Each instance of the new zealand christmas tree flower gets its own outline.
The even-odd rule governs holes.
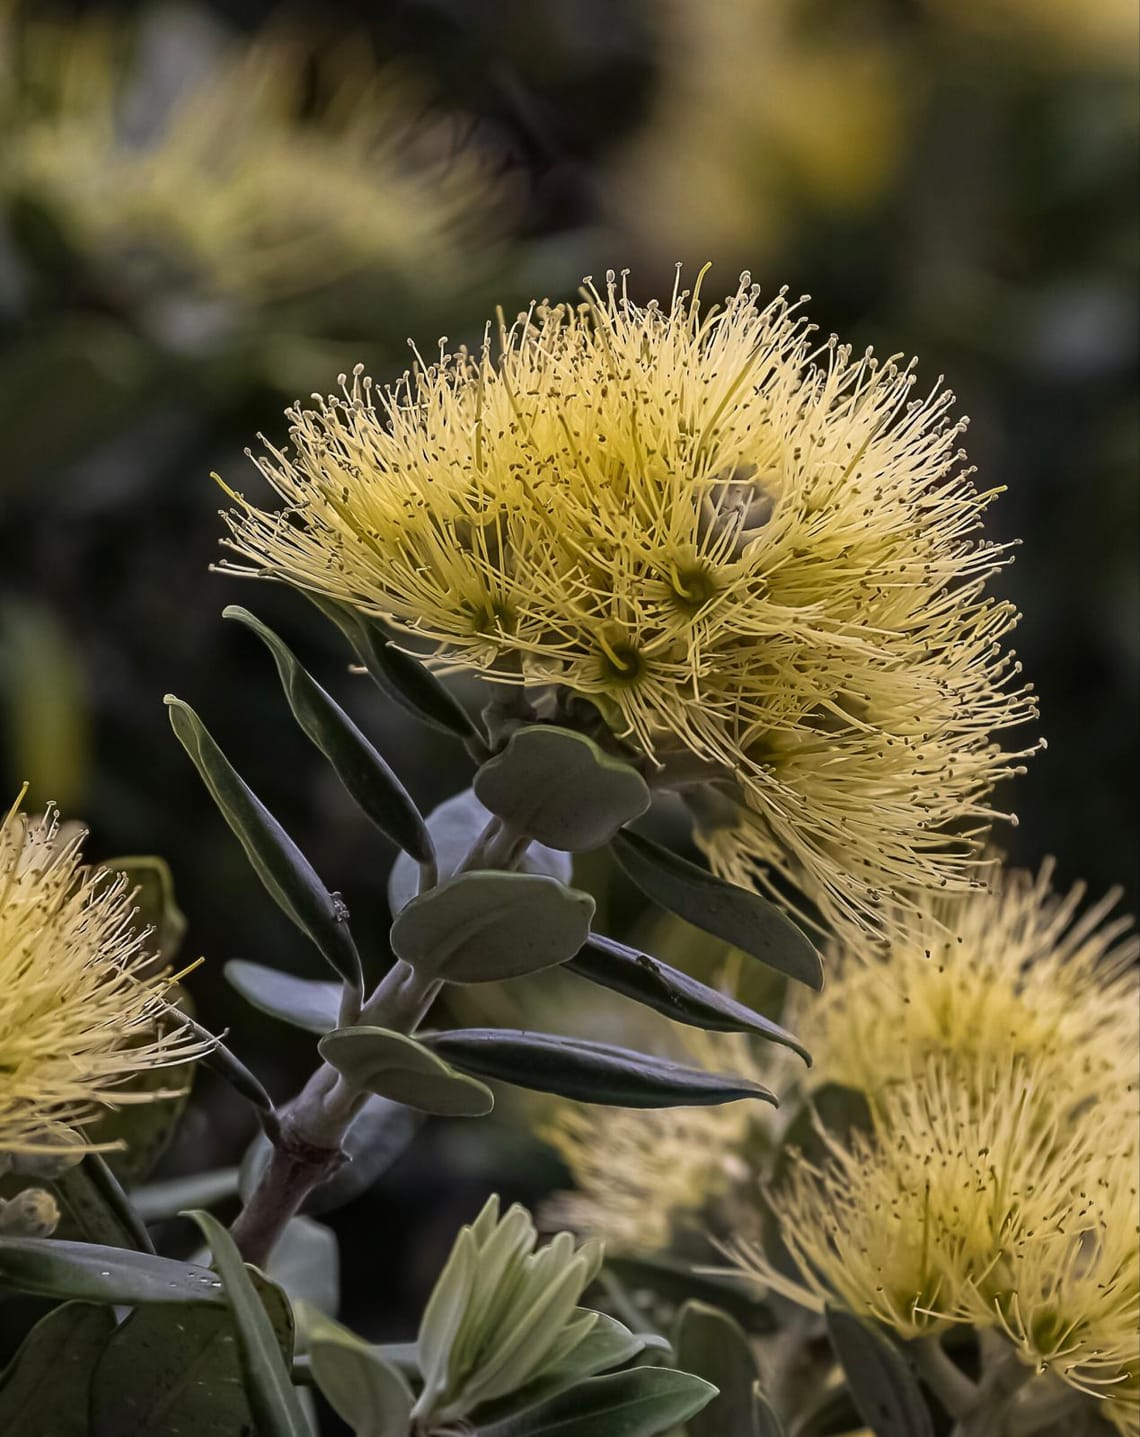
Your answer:
[[[81,864],[81,836],[62,838],[55,815],[29,819],[14,806],[0,823],[0,1155],[50,1153],[75,1148],[74,1126],[90,1122],[108,1105],[170,1096],[169,1091],[125,1092],[119,1085],[133,1074],[181,1062],[201,1051],[203,1044],[168,1014],[164,1001],[170,980],[149,973],[153,957],[132,922],[133,906],[125,879]]]
[[[887,905],[886,937],[876,945],[856,931],[840,937],[829,955],[830,984],[822,1001],[797,1005],[796,1015],[816,1061],[809,1078],[815,1086],[833,1082],[858,1089],[874,1101],[895,1084],[909,1082],[930,1056],[938,1057],[968,1085],[986,1062],[1017,1056],[1030,1063],[1046,1062],[1053,1077],[1056,1103],[1069,1112],[1110,1096],[1137,1103],[1140,1042],[1140,943],[1129,916],[1108,917],[1121,896],[1116,889],[1082,911],[1083,883],[1062,894],[1052,890],[1053,862],[1048,861],[1036,876],[1022,871],[1001,871],[990,891],[932,899],[918,907]]]
[[[986,1063],[971,1090],[948,1065],[933,1059],[914,1082],[893,1087],[876,1111],[873,1132],[840,1140],[824,1135],[827,1156],[817,1165],[801,1159],[768,1198],[781,1237],[799,1271],[793,1279],[757,1245],[740,1245],[740,1264],[772,1289],[816,1311],[835,1301],[914,1339],[958,1323],[1005,1332],[1028,1365],[1097,1400],[1105,1415],[1126,1431],[1136,1431],[1137,1374],[1140,1369],[1137,1168],[1137,1130],[1124,1105],[1106,1099],[1072,1122],[1058,1106],[1050,1064]]]
[[[379,390],[358,372],[339,394],[291,411],[291,449],[272,447],[255,461],[285,507],[265,510],[239,496],[229,524],[239,570],[276,577],[379,618],[426,644],[440,664],[481,670],[491,679],[588,699],[620,737],[658,766],[661,781],[685,781],[700,816],[698,835],[719,872],[741,882],[788,875],[825,908],[873,922],[880,897],[895,887],[964,888],[977,882],[991,786],[1019,765],[996,746],[995,734],[1034,713],[1005,640],[1017,614],[984,591],[1004,552],[978,535],[992,492],[978,492],[963,464],[951,395],[937,386],[915,400],[915,370],[812,339],[812,326],[782,295],[764,307],[748,277],[720,309],[676,288],[670,306],[637,305],[612,275],[603,294],[589,286],[581,306],[535,305],[475,354],[463,349],[415,366],[396,387]]]

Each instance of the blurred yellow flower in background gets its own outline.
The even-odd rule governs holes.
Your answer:
[[[1140,1274],[1138,1270],[1137,1131],[1120,1106],[1105,1100],[1071,1123],[1058,1105],[1055,1076],[1048,1061],[1029,1066],[1016,1061],[990,1066],[973,1094],[947,1064],[933,1060],[914,1084],[896,1086],[880,1101],[872,1134],[827,1139],[823,1164],[794,1163],[787,1181],[769,1195],[781,1237],[800,1273],[792,1279],[756,1245],[741,1245],[740,1264],[768,1287],[815,1311],[835,1300],[914,1339],[955,1323],[1004,1329],[1028,1364],[1093,1397],[1125,1431],[1133,1424],[1140,1341]]]
[[[132,1074],[178,1064],[201,1053],[205,1045],[165,1005],[170,979],[153,973],[153,954],[132,924],[133,906],[125,877],[86,867],[79,860],[83,834],[65,838],[54,815],[28,819],[15,805],[0,826],[0,1155],[73,1151],[77,1140],[71,1129],[94,1120],[105,1106],[170,1097],[170,1090],[124,1091],[118,1086]]]
[[[155,274],[228,301],[256,305],[299,296],[366,271],[421,293],[444,280],[461,255],[491,243],[490,226],[499,187],[446,119],[431,117],[415,84],[402,70],[377,68],[365,45],[350,39],[318,60],[286,29],[271,30],[250,44],[225,43],[202,32],[164,36],[159,19],[134,31],[105,18],[68,19],[9,3],[0,14],[0,120],[6,136],[0,163],[0,194],[48,213],[72,245],[128,283],[147,283]],[[171,64],[187,71],[172,84]]]
[[[713,258],[734,267],[760,265],[811,212],[857,214],[869,208],[889,189],[906,154],[919,74],[898,37],[868,14],[861,24],[857,6],[847,25],[837,10],[824,23],[789,0],[664,0],[653,11],[661,75],[645,126],[620,152],[603,177],[603,210],[652,263]]]
[[[833,946],[828,967],[829,985],[823,1000],[795,1004],[799,1030],[817,1062],[809,1078],[815,1087],[833,1081],[859,1090],[872,1099],[912,1080],[931,1056],[948,1065],[963,1086],[973,1089],[986,1064],[1009,1058],[1048,1063],[1056,1085],[1054,1100],[1060,1110],[1072,1112],[1111,1093],[1137,1104],[1140,1054],[1140,944],[1129,917],[1108,918],[1120,895],[1116,890],[1079,913],[1086,886],[1079,884],[1063,895],[1051,891],[1052,862],[1036,876],[1018,871],[1000,873],[990,891],[888,909],[887,936],[879,946],[852,932]]]
[[[785,874],[823,908],[875,925],[879,900],[896,888],[966,889],[979,883],[991,785],[1020,767],[994,737],[1035,712],[1004,639],[1018,618],[1011,605],[986,596],[985,584],[1006,556],[978,533],[993,492],[978,493],[964,464],[950,394],[938,386],[914,400],[915,371],[814,340],[811,326],[782,295],[763,307],[747,275],[721,308],[677,288],[668,307],[636,305],[612,276],[603,295],[590,287],[580,307],[536,305],[479,352],[446,352],[382,391],[358,374],[341,394],[290,412],[292,451],[269,447],[255,462],[286,507],[264,511],[238,494],[229,519],[237,572],[267,575],[365,611],[432,645],[440,662],[590,701],[619,736],[664,768],[679,759],[701,807],[698,836],[719,871],[745,884]]]

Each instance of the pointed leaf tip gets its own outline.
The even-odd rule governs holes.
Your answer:
[[[645,896],[697,927],[739,949],[789,977],[819,991],[824,983],[820,956],[807,936],[773,903],[749,890],[721,879],[640,834],[622,831],[613,839],[612,850],[620,867]]]

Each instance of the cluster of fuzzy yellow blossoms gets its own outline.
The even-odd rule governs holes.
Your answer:
[[[935,1061],[875,1104],[872,1132],[826,1139],[826,1156],[818,1167],[802,1159],[770,1200],[785,1244],[800,1274],[792,1279],[756,1245],[741,1248],[740,1262],[769,1288],[819,1312],[830,1301],[875,1318],[909,1338],[933,1334],[957,1322],[1006,1332],[1028,1365],[1102,1401],[1104,1413],[1124,1430],[1135,1430],[1140,1376],[1140,1207],[1137,1200],[1138,1147],[1135,1104],[1099,1103],[1073,1122],[1047,1058],[1031,1067],[1016,1061],[976,1070],[977,1091],[964,1087],[954,1064]]]
[[[164,1091],[130,1092],[119,1086],[134,1073],[183,1062],[201,1052],[204,1045],[165,1007],[170,979],[152,974],[153,958],[133,923],[133,906],[125,878],[81,865],[81,835],[65,839],[53,814],[31,820],[12,807],[0,827],[0,1156],[75,1151],[75,1128],[94,1120],[106,1105],[171,1096]]]
[[[770,1156],[782,1143],[778,1116],[762,1115],[766,1128],[730,1132],[694,1113],[682,1132],[671,1115],[563,1108],[548,1122],[548,1135],[566,1158],[581,1189],[560,1210],[581,1226],[633,1247],[662,1246],[680,1218],[692,1221],[729,1187],[741,1231],[755,1230],[760,1188],[799,1273],[793,1277],[750,1236],[732,1245],[742,1270],[813,1310],[835,1300],[917,1339],[959,1323],[1003,1334],[1030,1368],[1096,1400],[1096,1408],[1124,1432],[1137,1432],[1140,1391],[1140,1071],[1140,949],[1128,919],[1109,919],[1116,893],[1079,913],[1083,887],[1054,895],[1048,864],[1038,876],[1006,874],[993,891],[891,911],[894,936],[876,949],[854,930],[830,954],[828,987],[796,1014],[816,1065],[801,1079],[806,1095],[836,1082],[864,1093],[873,1118],[869,1132],[839,1137],[821,1129],[822,1158],[797,1157],[775,1185],[766,1180]],[[741,1069],[743,1040],[705,1036],[700,1047],[733,1044],[732,1063]],[[669,1209],[669,1221],[640,1222],[657,1204]],[[712,1067],[729,1059],[722,1051],[700,1054]],[[764,1063],[789,1060],[764,1052]]]
[[[358,43],[347,44],[317,68],[316,89],[303,47],[283,29],[241,49],[180,32],[172,37],[137,34],[99,19],[79,21],[10,3],[0,7],[0,119],[6,138],[0,162],[0,194],[32,202],[56,218],[72,244],[97,260],[116,260],[116,272],[167,266],[175,280],[189,278],[211,293],[250,303],[297,296],[366,269],[418,291],[443,280],[486,213],[490,185],[471,155],[456,152],[455,137],[443,123],[430,123],[407,77],[378,70]],[[163,60],[163,39],[194,56],[173,98],[162,102],[151,67]]]
[[[915,400],[913,370],[813,340],[811,324],[782,296],[763,306],[747,275],[722,308],[675,288],[670,306],[637,305],[611,275],[604,294],[590,287],[580,307],[536,305],[479,352],[444,352],[383,391],[358,374],[341,394],[292,411],[291,451],[271,447],[256,463],[285,506],[267,511],[235,494],[230,543],[253,571],[356,607],[427,643],[437,662],[591,701],[618,735],[669,773],[679,758],[699,815],[698,836],[718,872],[744,883],[786,874],[822,908],[875,924],[879,901],[892,890],[976,885],[991,786],[1019,767],[993,736],[1034,713],[1003,640],[1017,619],[1013,608],[984,594],[1003,552],[977,535],[988,502],[963,466],[951,395],[937,388]]]

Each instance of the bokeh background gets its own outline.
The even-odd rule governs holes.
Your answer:
[[[476,342],[494,306],[573,296],[581,276],[629,266],[637,296],[667,295],[675,263],[715,265],[706,293],[730,291],[744,268],[766,289],[807,293],[821,331],[921,359],[921,375],[946,375],[972,422],[967,444],[983,485],[1008,489],[991,513],[994,535],[1024,541],[999,584],[1024,610],[1019,653],[1040,694],[1045,751],[1008,799],[1022,821],[999,840],[1022,865],[1056,854],[1060,882],[1086,878],[1095,894],[1118,882],[1135,908],[1138,647],[1137,516],[1137,19],[1134,0],[418,0],[271,7],[252,1],[64,7],[0,3],[0,791],[30,781],[32,807],[53,801],[91,827],[91,855],[158,852],[170,862],[189,925],[186,954],[207,957],[190,983],[202,1020],[221,1030],[282,1099],[312,1067],[312,1040],[252,1013],[224,985],[222,963],[235,955],[315,974],[318,961],[261,892],[169,731],[161,695],[172,690],[194,704],[245,775],[346,899],[376,969],[384,963],[386,849],[286,717],[271,664],[250,635],[219,618],[229,601],[255,606],[378,739],[427,807],[468,783],[463,751],[406,724],[347,669],[335,636],[299,598],[210,573],[221,531],[211,470],[253,492],[256,475],[241,451],[258,433],[284,438],[283,407],[361,362],[380,380],[403,371],[409,336],[427,354],[442,336]],[[533,1201],[565,1178],[553,1156],[508,1120],[433,1125],[362,1200],[329,1218],[354,1256],[342,1269],[344,1319],[374,1337],[406,1338],[448,1241],[490,1188]],[[241,1105],[202,1076],[162,1173],[235,1163],[252,1134]]]

